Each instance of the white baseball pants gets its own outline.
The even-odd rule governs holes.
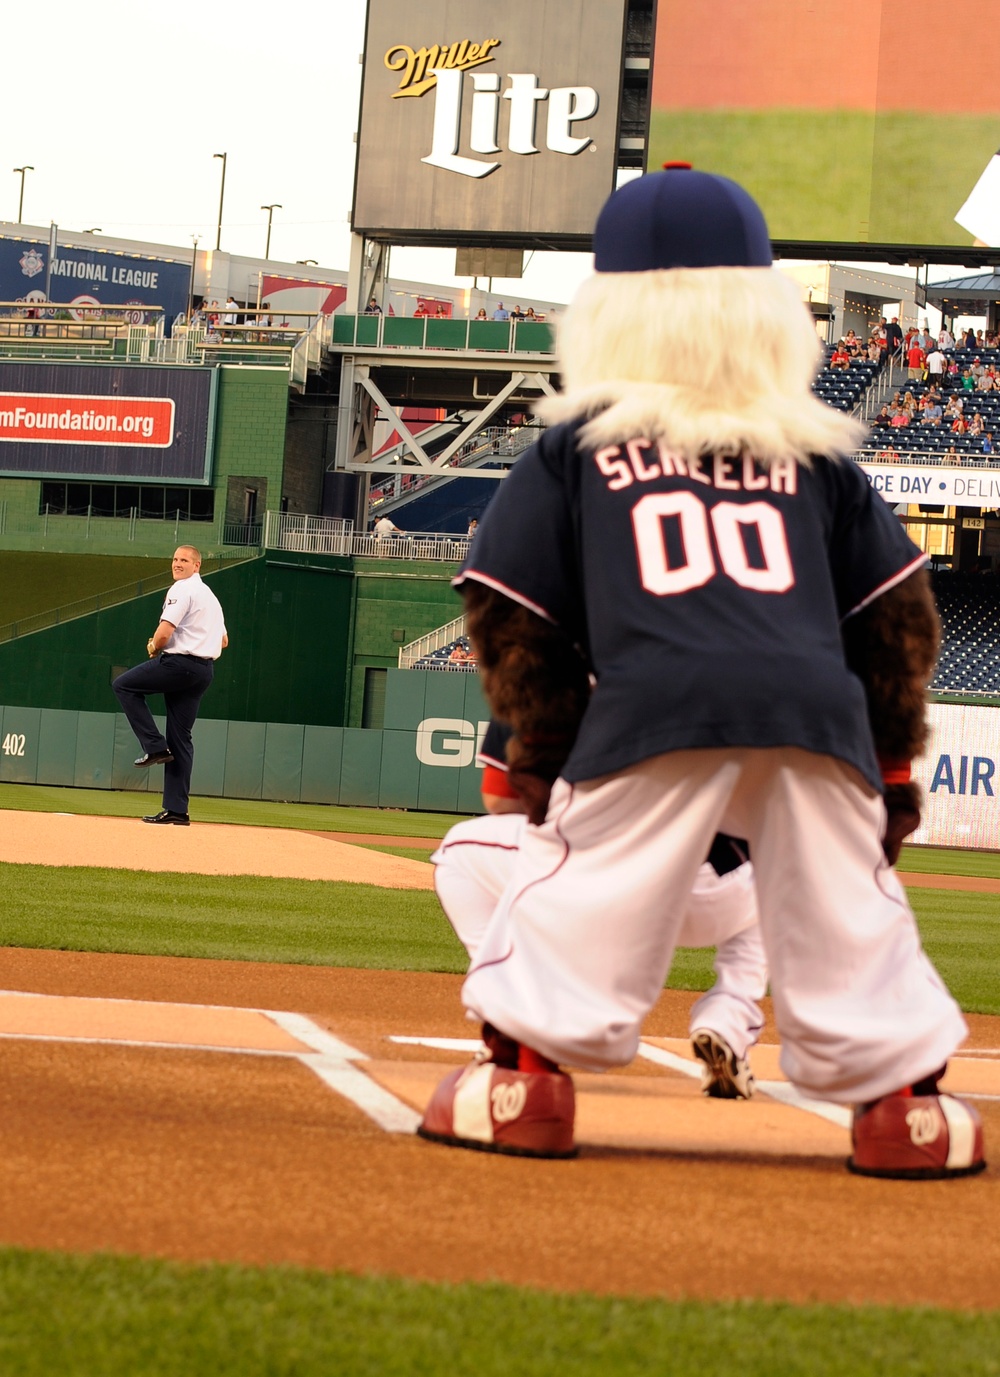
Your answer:
[[[804,1093],[842,1103],[863,1102],[891,1092],[933,1072],[958,1048],[968,1030],[958,1008],[922,951],[913,914],[880,846],[885,817],[882,799],[853,769],[834,759],[793,748],[692,750],[657,756],[619,774],[576,785],[557,780],[545,824],[524,829],[514,868],[463,987],[463,1001],[475,1015],[560,1063],[596,1071],[629,1062],[636,1052],[641,1022],[662,989],[702,859],[717,830],[748,838],[785,1074]]]
[[[706,1027],[721,1035],[739,1057],[745,1057],[764,1025],[759,1003],[767,988],[767,967],[758,921],[752,867],[748,863],[720,877],[709,864],[700,866],[682,918],[675,945],[693,947],[716,946],[716,984],[691,1006],[690,1031]],[[529,830],[524,814],[485,815],[454,825],[430,859],[435,866],[435,886],[441,905],[474,964],[500,898],[512,877],[525,829]]]

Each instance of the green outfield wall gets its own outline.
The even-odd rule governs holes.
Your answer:
[[[273,552],[205,576],[224,607],[231,645],[218,662],[215,681],[203,704],[201,718],[251,722],[302,723],[333,727],[383,727],[384,686],[377,683],[398,664],[399,648],[457,616],[462,606],[449,584],[454,568],[437,563],[355,559],[287,552]],[[0,644],[0,702],[26,708],[102,713],[114,710],[111,681],[121,670],[143,660],[146,641],[159,620],[163,594],[161,590]]]
[[[468,813],[481,811],[480,772],[474,758],[487,724],[488,712],[476,674],[389,670],[387,674],[383,728],[370,730],[269,720],[229,720],[202,714],[195,728],[193,795]],[[9,705],[0,707],[0,782],[160,792],[163,772],[134,768],[138,747],[123,715],[110,711],[67,710],[49,707]]]

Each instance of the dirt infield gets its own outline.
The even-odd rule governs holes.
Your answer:
[[[883,1183],[851,1177],[843,1168],[849,1135],[842,1121],[784,1099],[774,1029],[770,1021],[755,1056],[755,1073],[772,1088],[748,1103],[707,1102],[699,1097],[685,1040],[691,995],[665,991],[644,1028],[644,1055],[622,1074],[578,1077],[580,1158],[570,1163],[532,1162],[449,1150],[422,1143],[406,1130],[444,1067],[464,1061],[475,1029],[462,1017],[457,976],[6,949],[0,979],[0,998],[0,1237],[5,1243],[83,1251],[108,1250],[181,1258],[293,1263],[441,1280],[496,1279],[532,1286],[679,1297],[868,1301],[995,1309],[1000,1301],[1000,1235],[983,1224],[1000,1212],[1000,1172],[948,1183]],[[949,1084],[978,1096],[990,1144],[1000,1140],[1000,1019],[971,1017],[969,1047],[952,1063]],[[263,864],[262,828],[169,829],[169,869],[198,833],[251,832],[250,849]],[[385,857],[316,837],[311,844],[385,872]],[[74,833],[60,819],[34,814],[35,826],[50,846]],[[276,855],[296,855],[287,830],[277,830]]]

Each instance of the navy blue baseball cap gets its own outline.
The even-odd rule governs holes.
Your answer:
[[[741,186],[726,177],[693,170],[688,163],[672,163],[627,183],[612,194],[599,215],[592,242],[597,273],[619,273],[681,268],[768,267],[773,261],[767,225],[759,206]]]

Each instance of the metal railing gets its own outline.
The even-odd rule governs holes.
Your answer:
[[[368,510],[372,511],[385,503],[403,497],[409,498],[428,484],[461,476],[453,470],[478,466],[492,457],[513,457],[525,451],[540,435],[544,428],[538,424],[514,427],[487,427],[475,434],[450,458],[446,467],[434,472],[407,467],[371,488]],[[395,447],[401,456],[405,451],[405,443]]]
[[[335,348],[358,348],[438,350],[444,352],[464,351],[503,354],[528,354],[552,356],[554,352],[554,328],[550,321],[528,320],[504,321],[374,315],[335,315],[331,318],[332,328],[331,345]]]
[[[898,463],[905,465],[935,467],[952,467],[990,469],[1000,467],[1000,453],[990,456],[962,450],[950,455],[943,451],[911,450],[901,449],[887,441],[880,450],[864,449],[855,451],[852,456],[856,462],[874,464]]]
[[[230,546],[235,546],[260,550],[263,545],[263,524],[258,522],[252,523],[224,523],[222,529],[222,544]]]
[[[271,549],[340,555],[350,555],[350,546],[353,535],[353,521],[347,520],[278,512],[268,510],[265,515],[263,542],[265,549]]]
[[[398,667],[402,669],[410,668],[419,660],[465,635],[465,619],[463,615],[402,647],[399,653]]]
[[[387,535],[355,532],[353,521],[268,511],[265,516],[263,544],[266,549],[386,559],[430,560],[457,564],[464,560],[470,544],[469,538],[451,533],[396,533]]]

